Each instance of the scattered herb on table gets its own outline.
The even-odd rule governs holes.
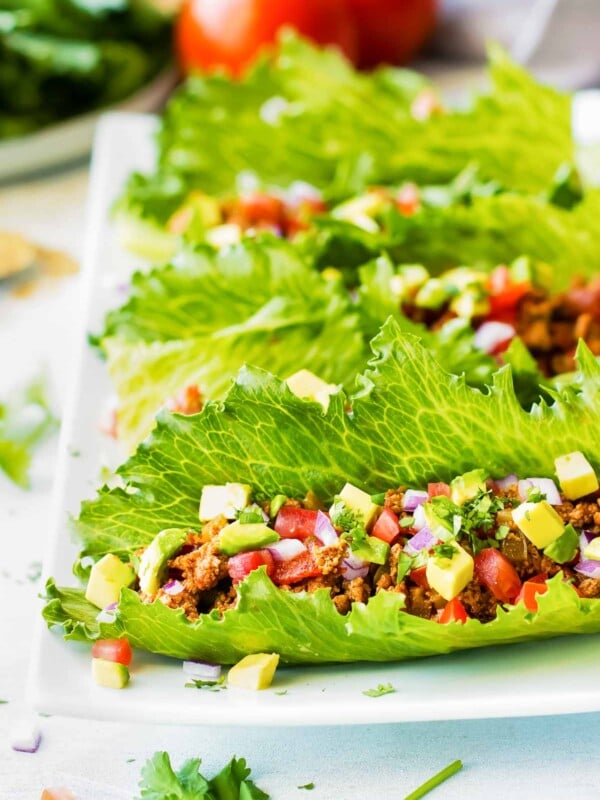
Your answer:
[[[193,759],[187,760],[177,772],[173,769],[167,752],[157,752],[146,764],[142,770],[142,779],[140,783],[140,797],[136,800],[189,800],[268,800],[269,796],[254,784],[250,779],[251,770],[247,767],[245,759],[235,757],[215,776],[209,780],[200,773],[201,759]]]
[[[219,691],[228,688],[224,684],[225,676],[221,675],[216,681],[195,679],[185,684],[185,688],[190,688],[203,689],[211,691]]]
[[[361,692],[365,695],[369,697],[377,697],[388,694],[396,692],[396,690],[390,682],[386,684],[379,684],[376,689],[371,689]]]
[[[287,695],[288,691],[289,690],[285,689],[283,690],[275,691],[274,693],[275,695],[282,696]]]
[[[404,798],[404,800],[419,800],[439,785],[458,772],[462,769],[463,765],[461,760],[456,760],[450,764],[445,768],[436,774],[411,793]]]
[[[314,782],[311,782],[304,785],[301,785],[297,787],[298,789],[303,790],[312,790],[316,787],[315,786]]]

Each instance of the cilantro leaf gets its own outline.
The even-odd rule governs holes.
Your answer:
[[[392,686],[391,682],[386,684],[380,684],[374,689],[370,689],[364,691],[361,693],[369,697],[378,697],[386,694],[395,693],[396,689]]]

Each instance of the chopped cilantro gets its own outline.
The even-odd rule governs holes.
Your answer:
[[[345,532],[352,532],[354,535],[354,531],[364,529],[362,522],[355,513],[350,510],[342,499],[336,498],[330,510],[330,516],[332,524],[336,527],[340,528]]]
[[[371,689],[361,692],[365,695],[369,697],[377,697],[388,694],[397,692],[390,682],[386,684],[379,684],[376,689]]]
[[[452,560],[456,554],[457,551],[455,549],[451,544],[442,544],[434,546],[433,551],[437,557]]]
[[[527,502],[536,503],[541,502],[546,499],[546,494],[542,492],[538,487],[533,487],[527,491]]]
[[[221,675],[216,681],[203,680],[195,679],[185,684],[185,688],[205,689],[211,691],[219,691],[228,688],[224,685],[225,676]]]
[[[406,517],[402,518],[399,522],[400,527],[402,528],[406,528],[413,527],[411,526],[415,523],[414,517],[410,516],[411,517]]]
[[[136,759],[134,758],[128,758],[130,759],[126,759],[126,763],[132,763],[136,761]]]
[[[500,541],[506,538],[510,531],[509,525],[500,525],[496,532],[496,539]]]
[[[265,520],[262,511],[258,505],[252,504],[239,512],[237,518],[240,524],[250,524],[263,523]]]
[[[449,778],[461,770],[463,765],[461,760],[456,760],[450,764],[404,798],[404,800],[419,800]]]
[[[314,781],[306,784],[298,786],[297,788],[301,790],[303,789],[306,790],[313,790],[315,787]]]

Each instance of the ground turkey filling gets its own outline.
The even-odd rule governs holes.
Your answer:
[[[533,287],[520,299],[507,321],[514,326],[516,332],[536,360],[541,371],[548,378],[575,370],[575,352],[579,340],[583,339],[595,355],[600,355],[600,278],[587,284],[582,280],[577,280],[569,290],[552,296],[544,289]],[[415,322],[425,323],[430,329],[437,329],[455,316],[446,306],[436,310],[427,310],[408,303],[403,305],[403,312]],[[471,321],[477,329],[485,320],[476,318]]]
[[[270,575],[281,591],[310,592],[325,588],[329,590],[333,603],[340,614],[348,614],[354,602],[368,603],[369,598],[382,591],[400,593],[405,597],[405,612],[428,619],[436,619],[446,604],[445,600],[428,586],[423,568],[410,570],[398,580],[398,566],[405,544],[416,533],[412,527],[401,527],[397,539],[392,543],[386,563],[382,565],[371,564],[367,576],[346,580],[342,574],[343,559],[350,554],[350,545],[343,539],[326,548],[315,538],[305,539],[310,563],[310,576],[291,582],[285,580],[286,568]],[[189,620],[195,620],[201,614],[214,610],[222,612],[235,606],[237,599],[236,587],[230,576],[228,566],[229,558],[218,550],[218,534],[227,524],[225,517],[217,517],[204,525],[200,531],[190,531],[187,542],[176,556],[168,562],[168,572],[163,585],[175,580],[183,583],[183,589],[176,596],[159,589],[157,598],[170,608],[182,608]],[[512,519],[511,509],[520,503],[516,484],[503,491],[491,489],[488,496],[502,501],[496,504],[502,508],[491,515],[491,527],[487,525],[485,530],[472,529],[469,536],[458,535],[457,542],[473,556],[483,547],[496,547],[513,566],[522,582],[541,575],[549,578],[561,572],[581,597],[600,598],[600,580],[586,577],[572,569],[580,553],[568,564],[558,564],[538,549],[521,533]],[[600,500],[596,494],[573,502],[565,501],[555,509],[565,524],[600,535]],[[475,578],[457,595],[468,615],[483,622],[489,621],[495,617],[499,600]],[[400,523],[413,515],[403,509],[404,488],[386,492],[384,507],[397,515]],[[307,501],[288,500],[284,505],[315,509],[313,496]],[[143,596],[144,601],[151,602],[156,596]]]

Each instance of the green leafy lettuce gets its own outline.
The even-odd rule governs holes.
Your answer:
[[[131,299],[121,308],[109,314],[100,341],[108,362],[108,369],[119,398],[118,423],[120,437],[132,448],[151,430],[156,412],[185,385],[197,384],[204,395],[214,400],[223,397],[239,367],[248,362],[285,376],[307,367],[329,382],[350,385],[364,362],[365,346],[358,319],[344,286],[324,278],[287,243],[268,237],[261,242],[250,241],[217,254],[211,248],[198,248],[195,253],[182,255],[176,264],[134,277]]]
[[[231,81],[221,76],[191,77],[171,100],[165,112],[158,137],[158,163],[154,174],[132,176],[119,206],[121,214],[163,225],[193,188],[215,195],[230,195],[238,190],[240,175],[250,172],[261,185],[286,187],[299,177],[324,190],[330,199],[347,197],[372,184],[393,184],[408,179],[421,183],[445,183],[474,161],[483,180],[496,179],[504,186],[525,193],[544,191],[561,163],[573,161],[569,98],[539,84],[498,49],[491,52],[490,66],[491,92],[477,98],[470,109],[432,116],[426,121],[417,121],[410,112],[413,100],[426,84],[420,76],[407,70],[385,69],[367,75],[354,71],[336,52],[317,49],[296,37],[284,37],[272,60],[260,60],[241,82]]]
[[[269,796],[257,787],[249,778],[251,772],[244,759],[234,757],[212,780],[208,780],[200,773],[201,759],[191,759],[185,762],[179,770],[174,771],[169,756],[166,752],[157,752],[146,764],[142,770],[139,800],[269,800]]]
[[[203,484],[241,481],[253,485],[257,500],[281,493],[301,497],[310,489],[328,503],[346,480],[373,493],[401,484],[418,487],[431,480],[447,480],[477,466],[496,477],[515,471],[521,474],[552,475],[555,456],[581,449],[597,470],[600,466],[600,366],[583,344],[579,351],[580,382],[554,395],[553,399],[524,412],[516,397],[509,366],[495,374],[492,386],[485,392],[467,386],[464,379],[444,372],[417,338],[404,334],[391,319],[373,342],[374,357],[360,382],[361,388],[353,397],[334,396],[326,414],[319,405],[296,398],[279,379],[253,367],[242,370],[227,397],[192,418],[163,413],[154,432],[119,472],[126,488],[102,489],[96,499],[84,503],[75,528],[85,554],[96,558],[110,551],[128,558],[165,527],[197,527],[198,501]],[[466,648],[580,632],[600,631],[600,602],[582,599],[557,576],[539,602],[539,613],[532,614],[522,605],[499,611],[496,620],[484,625],[473,619],[465,625],[442,625],[401,613],[403,596],[382,591],[365,605],[356,603],[348,616],[338,615],[326,589],[312,594],[280,592],[259,569],[240,586],[239,605],[220,616],[215,611],[193,622],[158,602],[145,606],[134,591],[124,589],[114,623],[99,623],[91,618],[96,612],[77,590],[63,590],[49,582],[45,615],[50,625],[61,625],[69,638],[126,636],[136,646],[179,658],[199,658],[230,663],[249,652],[276,651],[289,663],[404,659]]]
[[[0,468],[10,479],[23,488],[29,488],[29,470],[33,449],[52,431],[56,429],[57,422],[49,406],[44,385],[41,380],[37,380],[21,391],[16,393],[5,402],[0,404]]]

